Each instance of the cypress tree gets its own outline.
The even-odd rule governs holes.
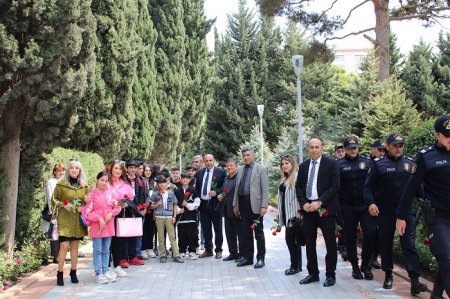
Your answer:
[[[95,65],[94,47],[95,35],[95,20],[91,11],[91,1],[83,1],[77,0],[56,2],[19,0],[13,2],[4,0],[0,3],[0,83],[1,147],[0,167],[6,177],[6,208],[7,220],[3,224],[2,231],[5,235],[8,251],[11,255],[14,242],[19,171],[19,162],[37,158],[42,151],[49,150],[55,145],[66,142],[78,120],[77,109],[84,94]],[[21,158],[21,149],[25,150]]]
[[[405,87],[407,91],[407,97],[411,99],[416,104],[419,111],[423,113],[422,116],[426,119],[432,116],[437,115],[443,112],[443,108],[439,106],[436,97],[437,84],[434,82],[434,78],[432,74],[432,56],[431,47],[422,40],[420,40],[418,44],[413,47],[406,62],[400,78],[405,82]]]
[[[176,151],[180,145],[180,138],[182,125],[183,107],[182,101],[187,78],[184,61],[186,56],[185,31],[183,20],[183,8],[181,0],[150,0],[149,5],[153,23],[158,34],[156,45],[155,60],[155,64],[157,71],[157,91],[156,98],[159,106],[161,122],[155,137],[156,142],[151,155],[151,159],[157,161],[168,161],[173,160],[176,156]]]

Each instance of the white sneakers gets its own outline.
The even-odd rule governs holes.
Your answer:
[[[114,271],[117,277],[127,277],[127,273],[119,266],[115,268],[114,267]]]
[[[149,258],[155,258],[157,257],[155,253],[154,254],[154,250],[150,249],[147,249],[146,251],[148,259]]]
[[[116,280],[116,275],[111,271],[109,271],[105,274],[104,275],[108,281],[109,282],[115,282]]]
[[[197,254],[193,252],[189,253],[189,258],[192,260],[197,260],[198,258]]]
[[[101,274],[97,276],[97,283],[102,284],[107,284],[108,282],[108,280],[105,275]]]

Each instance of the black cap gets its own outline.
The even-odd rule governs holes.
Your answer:
[[[349,136],[345,138],[343,144],[345,148],[358,148],[359,146],[358,142],[358,138],[355,136]]]
[[[344,145],[341,143],[339,143],[334,146],[334,151],[337,151],[337,149],[342,148],[344,148]]]
[[[138,167],[139,164],[137,163],[139,162],[133,159],[129,159],[128,161],[127,159],[125,166],[128,167],[133,166]]]
[[[377,139],[373,142],[372,147],[374,147],[378,149],[385,149],[385,146],[382,140],[381,139]]]
[[[188,164],[185,169],[185,170],[189,170],[192,169],[196,170],[195,166],[192,164]]]
[[[404,144],[404,138],[402,134],[400,133],[392,133],[390,134],[389,134],[386,140],[386,143],[389,144]]]
[[[450,115],[442,115],[436,119],[434,126],[435,130],[435,131],[441,133],[446,137],[450,137]]]

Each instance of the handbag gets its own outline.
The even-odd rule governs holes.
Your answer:
[[[51,220],[51,214],[47,204],[46,204],[41,212],[41,218],[47,222],[50,222]]]
[[[116,218],[117,220],[116,236],[119,237],[131,237],[142,236],[143,234],[143,229],[142,218],[138,218],[134,217],[132,218]]]
[[[50,223],[49,228],[47,233],[47,237],[49,240],[56,241],[59,239],[59,231],[57,221],[58,212],[57,205],[55,205],[54,209],[51,215]]]

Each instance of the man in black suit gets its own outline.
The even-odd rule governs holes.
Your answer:
[[[339,171],[336,161],[323,155],[323,146],[321,141],[317,138],[312,138],[308,143],[308,151],[311,158],[300,164],[296,185],[297,197],[302,208],[302,214],[304,218],[304,225],[306,242],[307,266],[309,275],[304,279],[300,281],[300,284],[306,284],[319,281],[319,273],[316,248],[317,228],[320,227],[325,240],[327,251],[325,258],[326,264],[326,279],[323,286],[328,287],[334,285],[336,280],[335,275],[337,260],[337,252],[335,230],[336,214],[340,211],[339,198],[338,200],[340,182]]]
[[[214,166],[215,162],[213,155],[208,154],[204,156],[204,162],[205,168],[201,169],[196,175],[196,189],[201,199],[200,211],[201,225],[205,240],[205,250],[199,257],[201,258],[213,256],[212,231],[212,226],[214,227],[215,241],[215,247],[216,259],[222,259],[222,246],[223,242],[222,223],[223,206],[217,198],[217,195],[221,194],[226,174],[224,170]]]

